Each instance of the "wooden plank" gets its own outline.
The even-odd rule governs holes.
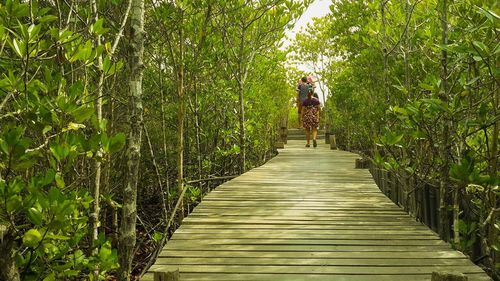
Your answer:
[[[287,229],[281,230],[265,228],[263,229],[252,229],[252,232],[245,229],[209,228],[192,228],[184,227],[174,232],[177,234],[187,233],[192,234],[221,234],[242,235],[250,233],[262,236],[271,234],[275,234],[284,236],[289,234],[292,235],[303,235],[301,236],[310,235],[347,235],[351,236],[372,234],[379,235],[402,235],[406,236],[421,235],[430,235],[436,238],[436,234],[426,229],[421,229],[417,230],[413,229],[389,229],[385,228],[381,229],[356,228],[352,230],[350,229],[338,229],[333,232],[330,230],[325,230],[317,229],[313,232],[306,229]]]
[[[242,215],[265,216],[273,215],[286,216],[301,216],[324,217],[356,217],[360,216],[364,217],[381,216],[397,216],[410,217],[405,213],[403,213],[399,210],[379,210],[375,211],[371,210],[359,210],[355,209],[350,211],[349,213],[327,210],[314,210],[288,209],[277,210],[259,209],[247,210],[249,209],[232,209],[210,208],[196,208],[189,216],[204,215],[217,215],[221,216]]]
[[[186,273],[181,275],[181,280],[184,281],[251,281],[330,281],[339,281],[431,281],[431,276],[427,274],[419,275],[401,275],[403,274],[395,275],[330,275],[322,274],[324,275],[310,274],[305,275],[285,274],[241,274],[207,273]],[[466,274],[470,281],[490,281],[491,279],[481,274]],[[146,281],[153,281],[152,280],[144,280]]]
[[[394,245],[389,247],[386,245],[278,245],[280,244],[272,245],[228,244],[220,244],[196,243],[192,241],[182,242],[180,240],[170,242],[168,248],[169,250],[182,250],[188,247],[192,247],[198,250],[209,251],[266,251],[289,252],[309,252],[313,251],[320,252],[411,252],[438,250],[448,250],[451,248],[447,245],[423,246],[416,246]]]
[[[195,218],[190,218],[186,219],[185,224],[193,224],[204,225],[208,224],[215,225],[262,225],[260,226],[269,225],[284,225],[291,226],[289,225],[300,226],[304,225],[309,226],[315,226],[319,227],[324,226],[362,225],[367,226],[371,225],[382,226],[422,226],[418,222],[394,220],[390,221],[380,220],[363,221],[365,220],[331,220],[327,221],[319,220],[287,220],[283,219],[279,220],[269,220],[249,219],[245,220],[244,218],[239,219],[211,218],[202,218],[199,217]]]
[[[200,223],[193,224],[189,223],[185,223],[183,226],[184,229],[188,228],[189,229],[248,229],[246,230],[260,229],[283,230],[304,229],[312,231],[323,230],[337,231],[338,230],[364,230],[368,228],[374,230],[403,230],[410,231],[421,230],[425,230],[425,227],[421,225],[410,226],[402,225],[378,225],[374,224],[368,225],[367,224],[361,225],[301,225],[275,224],[269,224],[265,225],[257,224],[198,224]]]
[[[425,251],[412,252],[390,251],[379,252],[375,251],[369,252],[344,252],[306,251],[300,252],[256,251],[240,251],[236,250],[228,251],[220,250],[212,251],[198,250],[195,248],[173,250],[168,247],[159,254],[160,257],[201,257],[209,259],[218,257],[237,258],[241,257],[252,258],[338,258],[371,258],[375,259],[380,258],[411,259],[436,259],[443,258],[452,259],[457,258],[461,259],[465,257],[463,254],[457,251],[433,249]]]
[[[295,209],[306,210],[342,210],[346,211],[358,209],[371,210],[375,211],[383,209],[390,209],[393,207],[388,203],[382,203],[380,202],[369,206],[351,203],[341,203],[333,205],[323,204],[314,205],[314,204],[293,203]],[[203,202],[198,206],[202,207],[206,206],[216,208],[230,208],[228,209],[241,208],[270,209],[277,210],[285,208],[291,204],[281,203],[260,203],[254,202],[240,203],[236,202],[232,204],[228,202]]]
[[[180,233],[175,233],[171,239],[172,240],[178,239],[179,240],[195,240],[221,238],[255,239],[264,237],[267,239],[279,238],[280,239],[326,240],[332,240],[336,239],[345,240],[420,240],[440,240],[438,236],[434,235],[421,235],[409,233],[403,235],[399,234],[374,234],[370,232],[350,234],[316,234],[312,233],[298,234],[268,232],[264,233],[245,232],[241,233],[220,233],[216,232],[212,233],[201,233],[197,232],[191,233],[182,232]]]
[[[403,274],[407,275],[422,274],[432,274],[433,271],[439,271],[459,273],[478,273],[485,272],[477,266],[459,265],[454,265],[416,266],[399,266],[395,267],[371,266],[314,266],[316,265],[300,266],[296,265],[292,266],[280,266],[268,265],[266,266],[258,265],[185,265],[154,265],[150,271],[175,271],[178,267],[181,272],[190,273],[253,273],[257,272],[261,273],[284,274],[288,273],[303,274],[351,274],[366,275]]]
[[[273,224],[300,225],[395,225],[418,226],[422,224],[414,221],[401,219],[402,220],[394,219],[389,220],[384,218],[373,218],[369,220],[364,219],[346,218],[340,218],[328,220],[303,219],[303,220],[280,218],[282,219],[271,219],[265,218],[261,219],[247,218],[224,218],[218,217],[214,218],[210,217],[196,217],[187,217],[185,223],[193,224],[218,224],[222,225],[229,224],[258,224],[262,225]]]
[[[198,240],[188,239],[180,239],[177,237],[173,238],[171,243],[190,244],[190,243],[208,245],[323,245],[327,246],[332,245],[347,245],[356,246],[360,245],[371,246],[443,246],[450,247],[446,243],[441,240],[436,239],[432,240],[418,240],[414,239],[398,240],[393,239],[391,240],[378,240],[356,239],[349,239],[345,240],[335,239],[313,239],[305,240],[307,239],[277,238],[218,238],[214,237],[203,240],[203,243],[198,242]]]
[[[337,259],[287,258],[237,258],[233,257],[229,258],[211,258],[189,257],[177,257],[163,258],[157,260],[156,265],[269,265],[292,266],[314,265],[321,266],[390,266],[394,267],[403,266],[422,266],[445,265],[461,266],[464,265],[473,266],[472,262],[465,258],[459,259],[450,259],[446,258],[436,259],[396,259],[392,258],[382,259],[365,259],[367,258],[353,259],[341,258]]]

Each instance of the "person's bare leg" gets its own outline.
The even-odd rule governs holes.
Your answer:
[[[302,128],[303,128],[302,118],[301,114],[302,116],[302,107],[300,103],[298,106],[298,117],[299,125],[299,129]]]
[[[312,130],[313,140],[313,146],[316,147],[317,147],[317,140],[316,142],[317,136],[317,128],[313,128]]]
[[[310,129],[305,129],[306,138],[307,144],[306,142],[306,146],[309,146],[310,144],[310,139],[311,135],[310,133]]]

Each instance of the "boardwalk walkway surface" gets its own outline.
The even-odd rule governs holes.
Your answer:
[[[355,154],[342,151],[331,151],[325,144],[320,144],[317,149],[303,147],[304,141],[291,141],[276,157],[263,166],[256,168],[220,186],[205,197],[203,201],[184,221],[182,225],[175,233],[150,271],[174,270],[179,268],[182,280],[277,280],[281,281],[306,280],[369,281],[392,280],[430,280],[431,271],[448,271],[464,273],[472,280],[490,280],[485,273],[462,254],[453,250],[434,233],[425,226],[417,222],[381,193],[367,169],[354,169]],[[142,280],[152,280],[151,272]]]

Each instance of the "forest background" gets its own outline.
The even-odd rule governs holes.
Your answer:
[[[0,251],[10,254],[0,256],[0,279],[19,280],[103,279],[113,274],[123,281],[139,275],[151,264],[168,237],[206,193],[221,183],[269,160],[276,153],[275,146],[284,119],[292,112],[297,78],[306,74],[290,67],[289,58],[309,61],[329,93],[323,118],[328,133],[334,133],[343,149],[359,151],[383,169],[394,172],[403,185],[412,181],[431,184],[439,193],[440,235],[484,265],[492,275],[498,275],[499,226],[498,151],[499,132],[498,7],[495,0],[333,1],[330,15],[316,20],[286,49],[282,47],[285,30],[290,29],[311,1],[285,0],[199,0],[187,1],[93,0],[86,2],[73,0],[5,1],[0,6]]]

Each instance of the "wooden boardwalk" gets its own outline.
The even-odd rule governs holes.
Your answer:
[[[205,197],[203,201],[184,221],[182,225],[175,233],[150,271],[174,270],[179,268],[183,280],[334,280],[339,281],[430,280],[431,271],[448,271],[465,273],[472,280],[491,280],[485,273],[462,254],[453,250],[434,233],[425,226],[417,222],[381,193],[367,169],[354,169],[355,154],[342,151],[331,151],[324,143],[315,148],[304,148],[304,141],[291,141],[276,157],[263,166],[254,169],[220,186]],[[151,272],[141,280],[152,280]]]

